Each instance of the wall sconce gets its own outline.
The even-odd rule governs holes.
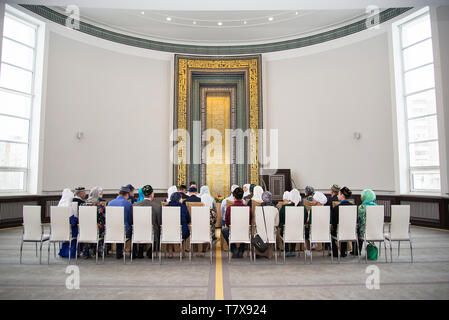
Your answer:
[[[81,141],[84,137],[84,133],[79,131],[76,133],[76,136],[77,140]]]

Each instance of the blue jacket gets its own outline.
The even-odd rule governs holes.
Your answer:
[[[132,231],[133,218],[132,213],[132,204],[122,196],[120,194],[116,199],[112,200],[108,203],[108,206],[111,206],[124,207],[124,221],[127,233]]]

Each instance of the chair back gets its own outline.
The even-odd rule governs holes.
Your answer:
[[[257,232],[261,238],[265,241],[269,243],[275,243],[276,239],[275,228],[275,217],[278,212],[276,207],[272,206],[257,206],[255,214],[255,221]],[[265,231],[265,227],[263,213],[265,214],[266,229]]]
[[[288,242],[305,241],[304,226],[304,206],[297,207],[289,206],[285,206],[285,214],[284,237],[284,241]]]
[[[384,227],[384,205],[378,206],[366,206],[366,219],[365,236],[368,241],[383,240],[384,238],[383,225]]]
[[[249,206],[233,206],[230,213],[231,217],[231,225],[229,239],[234,242],[240,242],[238,241],[246,242],[250,241],[249,226],[250,226],[249,221]]]
[[[391,225],[390,234],[392,240],[398,239],[399,240],[409,240],[410,236],[409,232],[410,218],[410,205],[391,205]]]
[[[138,242],[153,243],[153,235],[152,212],[152,206],[133,206],[133,242]]]
[[[79,203],[75,201],[71,203],[72,207],[72,210],[71,214],[77,216],[79,215]]]
[[[181,207],[173,207],[164,206],[162,209],[162,215],[161,242],[181,242]]]
[[[192,210],[191,219],[191,232],[190,241],[193,243],[197,243],[210,242],[211,238],[210,229],[210,208],[208,207],[194,206],[190,209]]]
[[[97,212],[97,206],[79,206],[79,236],[78,241],[83,242],[96,242],[98,239],[98,235]]]
[[[118,243],[125,242],[125,236],[124,213],[124,207],[116,206],[106,206],[105,211],[105,242]]]
[[[191,208],[197,206],[205,206],[204,203],[200,202],[186,202],[186,204],[189,214],[191,214],[192,210]]]
[[[330,242],[330,206],[311,206],[311,227],[310,242]]]
[[[54,206],[50,206],[50,214],[51,232],[50,241],[71,241],[71,230],[70,221],[71,211],[71,207],[61,206],[62,207]]]
[[[356,229],[357,223],[357,206],[338,206],[339,214],[338,235],[338,239],[345,240],[350,240],[357,239]]]
[[[23,228],[24,226],[23,240],[34,241],[40,241],[42,236],[41,217],[41,206],[23,206]]]

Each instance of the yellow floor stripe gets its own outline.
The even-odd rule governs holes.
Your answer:
[[[222,261],[221,248],[221,231],[222,230],[218,229],[216,230],[217,235],[216,250],[216,272],[215,279],[216,277],[215,290],[215,300],[224,300],[223,285]]]

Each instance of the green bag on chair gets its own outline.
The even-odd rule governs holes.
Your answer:
[[[367,246],[367,258],[368,260],[372,260],[376,261],[378,258],[378,249],[374,244],[370,243]]]

